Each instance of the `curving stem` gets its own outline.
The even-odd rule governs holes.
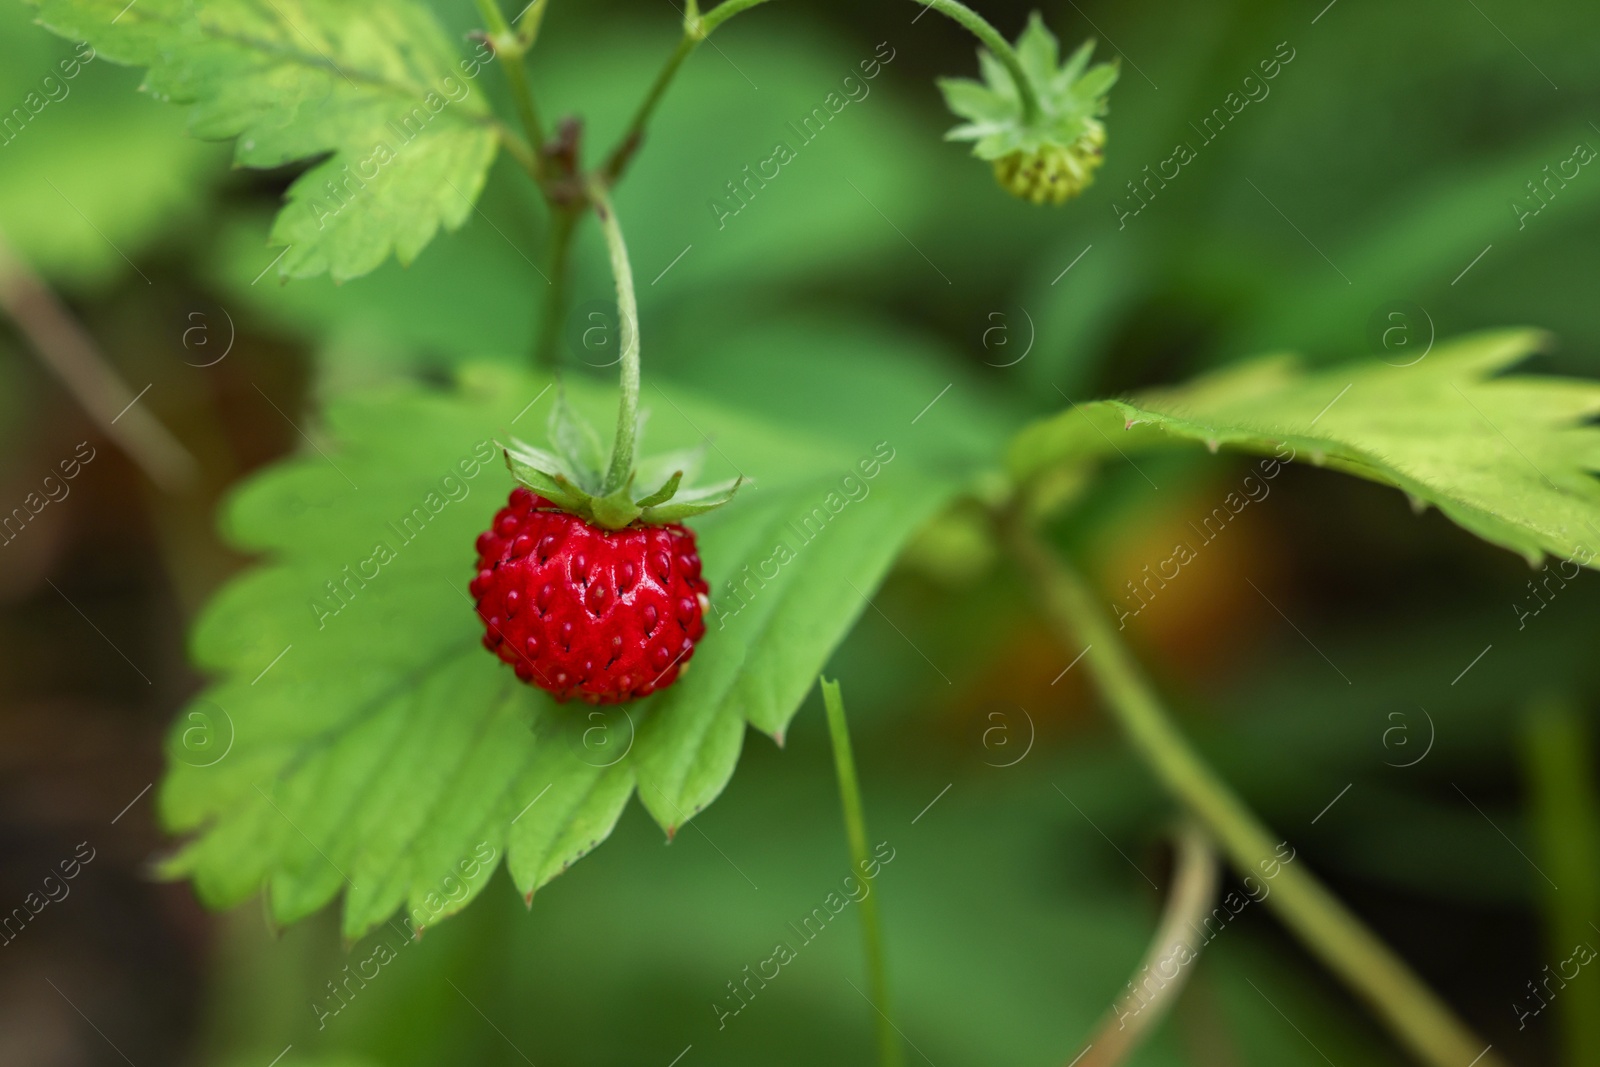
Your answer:
[[[637,305],[631,268],[624,239],[604,182],[591,176],[587,184],[587,190],[606,241],[616,287],[622,347],[620,380],[621,394],[616,434],[603,492],[608,495],[622,488],[632,476],[640,385],[640,350]]]
[[[1217,896],[1218,858],[1210,837],[1197,823],[1187,819],[1174,834],[1175,859],[1172,885],[1159,928],[1128,985],[1128,991],[1119,997],[1079,1056],[1071,1062],[1076,1067],[1116,1067],[1127,1060],[1170,1011],[1186,983],[1190,972],[1187,964],[1199,953],[1193,935],[1210,911]],[[1161,982],[1151,991],[1143,979],[1153,970]],[[1164,971],[1176,959],[1179,969],[1169,978]]]
[[[650,89],[617,144],[609,154],[601,173],[612,183],[619,177],[639,147],[650,119],[683,62],[712,32],[732,17],[767,0],[725,0],[710,11],[701,16],[694,0],[689,0],[683,22],[683,34],[673,52],[657,75]]]
[[[1033,123],[1040,116],[1040,107],[1034,85],[1024,69],[1014,48],[988,21],[958,0],[914,0],[919,4],[945,15],[969,30],[1006,68],[1017,87],[1021,101],[1024,123]]]
[[[1240,873],[1254,873],[1279,860],[1273,835],[1193,749],[1176,726],[1084,580],[1014,516],[1006,518],[1004,531],[1015,559],[1031,579],[1047,619],[1064,643],[1087,645],[1085,658],[1100,693],[1140,758],[1161,784],[1209,830]],[[1301,942],[1352,990],[1420,1062],[1437,1067],[1506,1067],[1505,1061],[1489,1049],[1411,970],[1300,862],[1279,864],[1267,903]]]
[[[478,8],[484,20],[489,42],[501,64],[511,91],[514,104],[530,141],[533,152],[531,171],[536,180],[542,179],[542,163],[539,151],[545,143],[545,133],[527,77],[523,61],[531,40],[526,41],[512,30],[498,6],[498,0],[476,0]]]
[[[200,474],[199,462],[146,407],[135,404],[139,398],[119,375],[89,333],[60,298],[11,247],[4,234],[0,232],[0,315],[10,318],[47,368],[56,375],[102,433],[115,443],[161,490],[177,494],[192,489]]]

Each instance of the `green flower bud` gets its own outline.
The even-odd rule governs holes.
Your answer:
[[[1095,42],[1087,41],[1062,63],[1057,40],[1035,12],[1019,40],[1010,67],[985,50],[978,53],[983,80],[941,79],[939,84],[952,111],[967,122],[948,131],[947,139],[973,141],[973,155],[991,162],[998,183],[1011,194],[1036,204],[1061,204],[1084,191],[1102,161],[1106,132],[1100,117],[1107,113],[1107,94],[1119,73],[1115,63],[1087,66]],[[1021,92],[1015,72],[1019,69],[1032,93]]]
[[[993,168],[998,184],[1013,195],[1036,204],[1060,204],[1078,195],[1091,184],[1095,171],[1103,161],[1104,127],[1096,121],[1091,129],[1069,146],[1047,145],[1031,153],[1016,151],[993,161]]]

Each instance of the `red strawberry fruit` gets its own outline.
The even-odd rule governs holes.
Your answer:
[[[619,702],[644,697],[673,683],[684,670],[705,630],[703,612],[708,603],[694,533],[679,523],[631,524],[615,530],[587,520],[520,486],[477,540],[478,564],[470,589],[486,628],[484,645],[513,667],[518,678],[545,689],[562,701],[575,697],[593,704]]]

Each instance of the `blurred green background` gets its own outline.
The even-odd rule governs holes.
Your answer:
[[[106,441],[8,323],[0,324],[0,501],[10,509],[84,439],[98,458],[1,553],[0,907],[11,908],[82,841],[97,851],[79,879],[0,953],[0,1064],[704,1064],[869,1062],[871,1025],[854,914],[823,935],[723,1029],[712,1005],[849,872],[819,700],[803,709],[784,751],[754,736],[728,793],[668,846],[635,804],[610,842],[524,906],[503,874],[473,907],[405,948],[396,932],[342,946],[332,913],[276,932],[251,908],[214,916],[146,870],[165,848],[147,794],[174,709],[201,685],[184,659],[187,622],[241,561],[218,542],[211,517],[228,484],[303,444],[319,398],[405,374],[441,381],[466,357],[527,361],[543,293],[544,207],[504,159],[468,225],[419,258],[346,284],[276,281],[264,234],[292,173],[232,171],[227,148],[186,138],[182,114],[134,92],[140,74],[97,60],[0,148],[0,234],[68,302],[126,381],[203,465],[198,489],[164,494]],[[1542,368],[1592,375],[1600,330],[1595,300],[1600,174],[1586,167],[1539,205],[1528,188],[1584,144],[1600,147],[1594,5],[1471,1],[1046,5],[1056,33],[1122,57],[1104,168],[1084,198],[1056,211],[1014,202],[955,144],[932,78],[974,72],[971,39],[913,4],[829,5],[783,0],[731,21],[682,71],[617,199],[641,289],[646,370],[781,422],[868,443],[949,385],[956,430],[994,438],[1072,400],[1169,381],[1264,350],[1411,360],[1431,338],[1507,323],[1547,326],[1561,342]],[[1592,778],[1600,595],[1585,575],[1519,628],[1528,567],[1380,487],[1297,467],[1128,628],[1195,738],[1270,823],[1497,1048],[1520,1064],[1600,1063],[1600,976],[1584,972],[1522,1025],[1529,984],[1600,932]],[[831,663],[852,712],[872,834],[897,850],[880,882],[899,1017],[915,1063],[1064,1064],[1129,978],[1158,915],[1172,811],[1069,672],[1010,572],[946,537],[919,544]],[[1176,1012],[1134,1063],[1206,1065],[1400,1063],[1396,1048],[1261,908],[1252,906],[1209,948]],[[531,69],[547,114],[581,114],[592,153],[611,141],[678,37],[673,4],[554,0]],[[1200,455],[1107,466],[1067,533],[1113,597],[1241,476],[1233,460]],[[726,185],[885,45],[892,56],[877,79],[734,217]],[[1130,189],[1264,60],[1286,47],[1294,59],[1134,217]],[[10,109],[72,52],[10,0],[0,10],[0,107]],[[578,338],[612,299],[601,243],[584,225],[564,337],[573,373],[595,373]],[[314,1004],[384,937],[397,956],[321,1025]],[[436,0],[439,17],[459,36],[477,24],[470,3]],[[982,10],[1014,35],[1030,7],[994,0]]]

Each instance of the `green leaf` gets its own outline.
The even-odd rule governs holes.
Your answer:
[[[998,466],[998,458],[1029,410],[1005,396],[992,378],[974,373],[970,358],[928,339],[840,309],[831,309],[825,316],[752,310],[744,314],[723,310],[714,336],[694,327],[705,317],[687,317],[657,345],[657,352],[694,347],[694,358],[671,366],[675,380],[742,412],[757,412],[769,425],[790,427],[805,436],[822,435],[853,442],[873,442],[889,436],[895,448],[909,451],[919,464],[976,478]],[[1013,337],[1015,351],[1027,346],[1026,324],[1020,323]]]
[[[1086,405],[1029,427],[1015,440],[1009,457],[1013,475],[1025,480],[1060,462],[1089,455],[1154,447],[1166,436],[1308,461],[1403,489],[1414,501],[1433,505],[1459,525],[1536,563],[1547,552],[1588,563],[1600,549],[1600,432],[1589,421],[1600,412],[1600,382],[1548,376],[1499,376],[1544,343],[1535,330],[1508,330],[1471,336],[1438,346],[1419,361],[1402,367],[1373,360],[1308,374],[1287,358],[1275,357],[1233,368],[1184,388]]]
[[[253,479],[235,494],[225,516],[230,541],[267,559],[227,586],[205,612],[193,635],[194,660],[216,680],[177,722],[168,741],[172,767],[159,793],[167,826],[191,838],[164,870],[191,877],[204,901],[217,906],[239,902],[265,886],[271,914],[282,923],[307,915],[345,891],[344,932],[354,938],[404,906],[413,925],[425,926],[463,907],[486,884],[502,856],[519,891],[529,895],[607,837],[635,787],[661,824],[675,830],[718,795],[732,774],[748,724],[780,737],[827,657],[862,612],[904,541],[959,487],[886,444],[865,450],[765,426],[674,389],[650,430],[666,448],[685,448],[712,432],[725,473],[759,478],[760,490],[696,522],[700,550],[712,589],[708,628],[689,671],[661,695],[613,709],[556,704],[479,647],[482,629],[466,590],[475,535],[487,527],[513,484],[501,471],[494,436],[532,418],[547,381],[480,365],[450,392],[406,385],[339,399],[326,412],[328,442]],[[568,384],[574,406],[593,417],[612,409],[611,389],[574,380]],[[196,740],[199,720],[217,732]]]
[[[185,0],[41,0],[40,21],[63,36],[88,40],[107,60],[150,68],[144,86],[157,97],[190,106],[190,131],[202,139],[238,139],[234,159],[241,166],[268,168],[325,156],[292,184],[272,231],[271,244],[286,248],[277,268],[283,278],[329,273],[337,281],[371,272],[392,253],[404,264],[414,259],[442,225],[453,230],[469,218],[498,144],[485,94],[475,81],[486,56],[459,61],[429,9],[411,0],[275,0],[266,4],[229,0],[201,5]]]
[[[676,315],[686,297],[719,292],[725,299],[714,315],[727,316],[730,296],[753,286],[808,284],[810,279],[837,278],[842,257],[867,274],[886,277],[912,261],[938,278],[873,207],[879,204],[912,239],[926,248],[920,230],[943,227],[950,190],[921,180],[948,149],[923,134],[906,95],[886,91],[909,53],[885,45],[877,59],[895,58],[866,80],[858,64],[874,57],[870,44],[857,55],[811,21],[778,7],[767,9],[778,32],[717,41],[733,60],[684,63],[651,123],[649,141],[614,194],[638,280],[642,317],[656,326],[647,339],[646,364],[661,367],[663,315]],[[474,218],[448,241],[438,241],[407,270],[391,262],[353,285],[335,286],[324,278],[289,286],[252,283],[277,253],[263,253],[265,227],[256,215],[238,217],[220,236],[206,273],[226,287],[228,304],[295,336],[350,346],[370,363],[461,363],[490,357],[521,364],[534,342],[545,282],[543,210],[524,173],[503,157],[493,169]],[[645,20],[573,19],[560,48],[542,50],[528,72],[550,115],[583,114],[586,143],[603,148],[621,136],[677,34],[674,27]],[[576,241],[570,283],[573,312],[560,336],[573,365],[610,362],[584,347],[583,332],[594,309],[614,323],[614,289],[602,244],[590,235]],[[777,140],[798,154],[762,192],[762,203],[746,205],[726,189],[727,180],[770,170]],[[842,101],[859,80],[872,94],[826,122],[826,135],[812,137],[800,122],[836,88]],[[754,93],[740,71],[749,73],[761,89]],[[847,173],[863,195],[842,183]]]

